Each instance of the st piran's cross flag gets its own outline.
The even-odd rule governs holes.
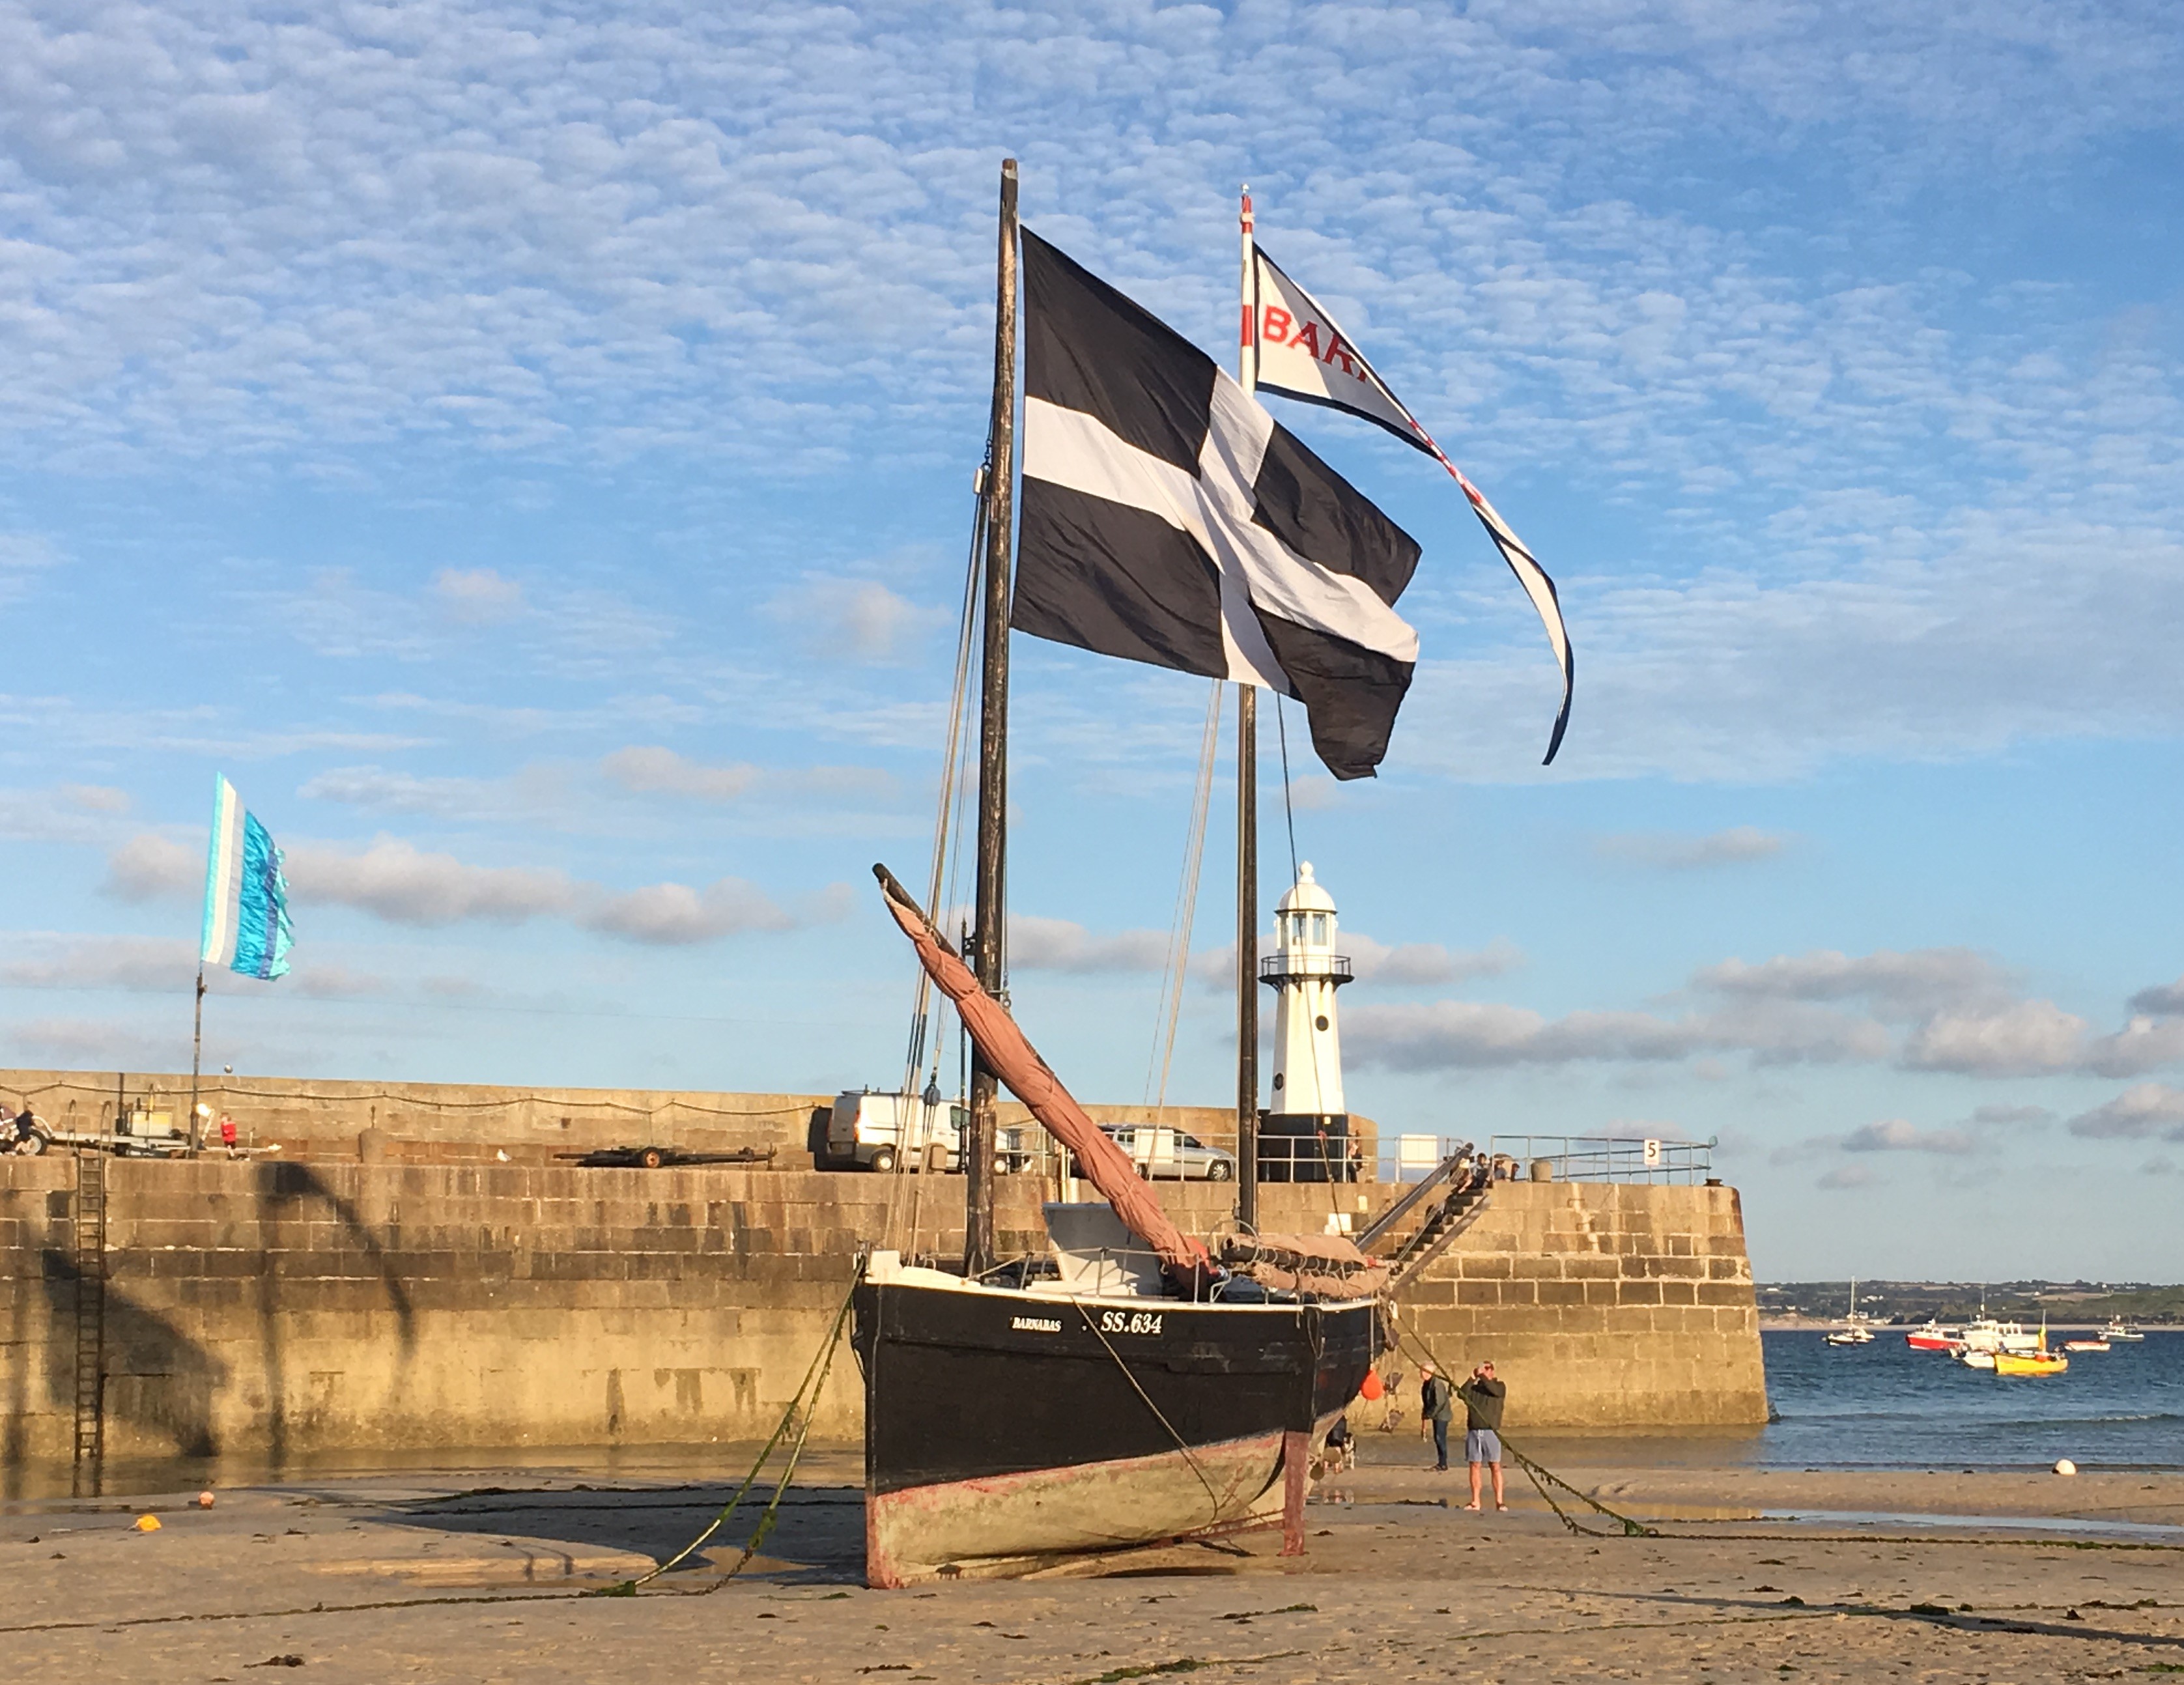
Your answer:
[[[1280,269],[1254,243],[1255,307],[1247,304],[1246,335],[1256,328],[1258,388],[1355,414],[1374,423],[1438,460],[1457,481],[1484,527],[1540,614],[1564,682],[1564,695],[1544,760],[1552,764],[1567,728],[1574,690],[1574,659],[1553,581],[1480,491],[1451,461],[1318,301]]]
[[[1370,776],[1382,759],[1418,657],[1417,635],[1393,609],[1419,561],[1419,545],[1284,429],[1206,354],[1028,230],[1022,236],[1026,339],[1022,485],[1012,623],[1018,631],[1113,656],[1271,688],[1305,703],[1315,751],[1338,780]]]

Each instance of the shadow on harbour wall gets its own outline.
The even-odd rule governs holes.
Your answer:
[[[369,1281],[376,1308],[393,1311],[395,1338],[387,1393],[400,1397],[417,1347],[416,1310],[388,1246],[351,1202],[307,1164],[254,1166],[244,1246],[198,1248],[193,1271],[185,1248],[108,1249],[101,1399],[107,1440],[119,1455],[160,1460],[237,1457],[277,1474],[291,1459],[298,1431],[308,1433],[334,1403],[328,1386],[292,1385],[290,1326],[328,1286],[348,1289]],[[36,1276],[18,1265],[5,1334],[12,1357],[0,1382],[0,1495],[20,1498],[32,1484],[32,1465],[68,1459],[73,1438],[81,1271],[72,1248],[52,1244],[52,1228],[74,1221],[74,1193],[57,1192],[47,1209],[48,1243],[39,1248]],[[136,1221],[206,1216],[212,1195],[142,1182],[114,1200],[118,1230]],[[224,1299],[245,1311],[248,1323],[189,1310]],[[224,1323],[239,1337],[203,1339],[190,1330]],[[43,1415],[50,1425],[34,1433],[34,1416]]]

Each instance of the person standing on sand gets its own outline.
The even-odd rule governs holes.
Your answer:
[[[1506,1384],[1496,1378],[1494,1365],[1490,1361],[1478,1365],[1456,1394],[1463,1399],[1467,1410],[1466,1456],[1470,1483],[1470,1502],[1464,1507],[1475,1512],[1481,1509],[1481,1464],[1490,1466],[1496,1511],[1506,1511],[1502,1448],[1498,1435],[1507,1391]]]
[[[1421,1428],[1422,1437],[1429,1428],[1436,1447],[1438,1472],[1448,1471],[1448,1436],[1452,1416],[1453,1389],[1447,1380],[1429,1364],[1422,1365],[1422,1397]]]

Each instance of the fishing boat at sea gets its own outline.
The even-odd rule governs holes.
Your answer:
[[[1997,1376],[2031,1376],[2059,1374],[2067,1371],[2070,1360],[2065,1354],[2048,1349],[2048,1331],[2044,1315],[2033,1347],[2029,1349],[2002,1349],[1993,1353],[1994,1371]]]
[[[2110,1341],[2101,1337],[2066,1340],[2063,1343],[2063,1349],[2067,1353],[2104,1353],[2112,1350]]]
[[[2026,1376],[2061,1374],[2069,1369],[2069,1358],[2064,1354],[2041,1349],[2027,1352],[2004,1351],[1993,1354],[1993,1371],[1999,1376]]]
[[[1906,1344],[1910,1349],[1949,1353],[1959,1349],[1963,1344],[1963,1330],[1946,1326],[1930,1317],[1927,1322],[1906,1332]]]
[[[1257,989],[1275,988],[1280,1023],[1324,1032],[1349,963],[1331,949],[1334,907],[1305,866],[1284,903],[1277,954],[1259,958],[1256,695],[1261,687],[1303,703],[1315,753],[1337,778],[1368,776],[1384,755],[1418,648],[1394,607],[1419,558],[1418,546],[1256,403],[1260,287],[1279,290],[1284,340],[1309,318],[1315,354],[1273,389],[1346,409],[1398,432],[1446,467],[1546,621],[1566,681],[1549,759],[1568,715],[1568,650],[1551,580],[1311,298],[1257,250],[1244,199],[1244,378],[1234,381],[1186,340],[1017,223],[1015,161],[1002,176],[994,386],[933,868],[922,904],[883,865],[874,869],[886,909],[915,950],[921,972],[909,1066],[920,1068],[929,988],[950,1004],[973,1052],[961,1137],[965,1241],[960,1264],[882,1246],[863,1257],[849,1309],[866,1403],[866,1581],[874,1587],[1018,1575],[1104,1551],[1279,1523],[1286,1555],[1304,1550],[1303,1505],[1314,1457],[1392,1336],[1383,1299],[1453,1241],[1490,1198],[1490,1164],[1462,1148],[1359,1235],[1279,1236],[1258,1227],[1261,1180],[1347,1180],[1353,1173],[1338,1078],[1315,1074],[1318,1043],[1297,1032],[1306,1056],[1275,1068],[1275,1107],[1259,1108]],[[1130,1154],[1088,1115],[1017,1023],[1006,983],[1009,651],[1011,631],[1214,678],[1206,776],[1223,681],[1237,686],[1237,1206],[1212,1243],[1173,1222]],[[995,1251],[994,1179],[1022,1153],[997,1151],[995,1098],[1007,1087],[1054,1143],[1045,1251],[1006,1259]],[[949,812],[974,645],[978,651],[973,923],[959,948],[938,926]],[[1363,1248],[1412,1207],[1434,1214],[1392,1271]],[[1022,462],[1016,453],[1019,261],[1025,329]],[[1313,388],[1321,346],[1357,392]]]
[[[2145,1339],[2144,1334],[2132,1330],[2118,1319],[2110,1321],[2098,1331],[2098,1337],[2113,1343],[2140,1343]]]
[[[1970,1350],[1988,1353],[2005,1352],[2023,1353],[2033,1350],[2040,1343],[2037,1337],[2014,1321],[2004,1322],[1982,1315],[1965,1326],[1962,1333],[1962,1343]]]

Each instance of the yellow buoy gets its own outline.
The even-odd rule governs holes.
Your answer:
[[[160,1530],[162,1525],[155,1515],[146,1514],[139,1517],[134,1524],[136,1530],[147,1533]]]

